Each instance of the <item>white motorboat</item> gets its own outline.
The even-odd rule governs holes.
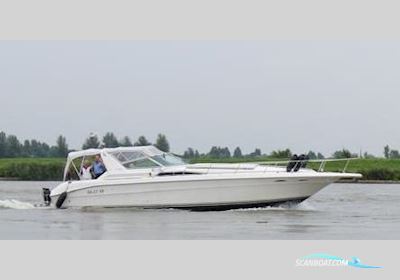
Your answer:
[[[361,174],[323,172],[323,167],[326,162],[322,163],[319,171],[305,168],[305,161],[290,161],[288,167],[247,163],[243,164],[187,164],[177,156],[170,153],[165,153],[152,146],[144,147],[128,147],[93,149],[69,153],[64,174],[64,181],[52,190],[44,189],[45,204],[59,208],[80,207],[126,207],[149,208],[175,208],[197,210],[223,210],[241,208],[261,207],[289,202],[300,202],[310,197],[328,185],[341,179],[354,179],[361,178]],[[85,163],[92,163],[96,155],[100,155],[106,170],[101,176],[96,179],[82,177],[82,169]]]

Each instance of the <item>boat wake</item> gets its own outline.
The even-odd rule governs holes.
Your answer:
[[[32,204],[27,202],[23,202],[13,199],[8,199],[6,200],[0,200],[0,209],[20,209],[24,210],[29,209],[34,209],[35,207],[36,206]]]
[[[297,210],[310,211],[317,211],[317,210],[311,203],[307,201],[303,201],[302,203],[295,205],[297,206],[292,207]]]
[[[286,211],[290,210],[307,211],[317,211],[315,207],[308,202],[306,201],[301,202],[303,203],[289,203],[291,202],[280,204],[282,205],[276,206],[259,207],[253,208],[241,209],[229,210],[232,211],[267,211],[265,210],[272,211]]]

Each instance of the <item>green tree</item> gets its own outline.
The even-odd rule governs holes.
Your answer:
[[[145,136],[140,136],[136,142],[135,141],[134,146],[148,146],[152,144],[147,140]]]
[[[230,154],[229,148],[225,147],[226,148],[216,147],[218,146],[213,146],[208,154],[209,157],[214,158],[230,158],[231,156],[231,152]]]
[[[213,146],[208,154],[209,157],[215,158],[219,158],[220,156],[220,148],[215,146]]]
[[[262,154],[260,149],[256,148],[255,151],[249,154],[250,157],[260,157]]]
[[[7,137],[5,133],[1,131],[0,134],[0,158],[5,157],[6,157],[7,145]]]
[[[119,146],[119,143],[117,138],[112,132],[108,132],[103,138],[103,143],[106,148],[114,148]]]
[[[287,149],[283,150],[278,150],[274,151],[271,153],[271,157],[275,158],[284,159],[288,159],[292,157],[292,151],[291,153],[290,149]]]
[[[159,134],[157,138],[155,146],[160,150],[164,152],[169,152],[170,150],[170,146],[168,141],[165,135],[163,134]]]
[[[60,156],[58,152],[57,146],[51,146],[50,149],[49,153],[49,157],[54,157],[52,158],[56,157],[60,157]]]
[[[30,141],[29,140],[25,140],[23,145],[22,148],[22,155],[25,157],[30,157],[32,156],[31,145]]]
[[[133,146],[133,145],[129,137],[127,136],[126,136],[120,141],[119,145],[123,147],[129,147]]]
[[[317,157],[319,159],[324,159],[325,157],[322,153],[318,152]]]
[[[15,135],[11,135],[7,136],[7,150],[6,155],[9,157],[17,157],[21,155],[22,147],[18,139]]]
[[[230,151],[228,147],[226,147],[222,149],[221,152],[221,157],[224,158],[230,158],[231,156],[231,155]]]
[[[187,159],[191,159],[195,157],[195,153],[194,149],[189,147],[185,152],[184,151],[183,157]]]
[[[241,158],[242,156],[242,152],[240,148],[241,147],[236,147],[234,151],[233,157],[236,158]]]
[[[46,143],[40,143],[39,141],[40,145],[40,153],[39,157],[49,157],[50,155],[50,146]]]
[[[352,154],[349,150],[345,149],[341,149],[343,150],[339,150],[335,152],[334,151],[333,157],[338,159],[342,159],[347,158],[357,157],[357,155],[356,154]]]
[[[393,159],[398,159],[400,158],[400,154],[398,150],[391,150],[390,153],[390,158]]]
[[[387,144],[384,148],[384,157],[387,159],[391,158],[390,157],[390,148]]]
[[[82,147],[83,149],[98,148],[99,148],[100,144],[99,140],[97,135],[91,134],[85,141],[85,142]]]
[[[30,143],[31,151],[31,156],[35,157],[39,157],[40,155],[40,144],[37,140],[33,139],[32,139]]]
[[[57,156],[62,157],[66,157],[68,154],[68,145],[65,137],[61,135],[57,138],[56,144],[56,148],[55,151]]]
[[[307,155],[309,159],[313,160],[317,159],[317,156],[315,152],[311,151],[309,151]]]

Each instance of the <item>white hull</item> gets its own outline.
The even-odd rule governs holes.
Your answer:
[[[90,206],[99,207],[126,207],[149,208],[175,208],[224,209],[261,206],[289,201],[301,201],[311,196],[335,180],[335,178],[314,178],[310,179],[296,178],[279,179],[275,178],[259,178],[213,179],[179,180],[175,177],[173,182],[166,182],[164,177],[162,181],[157,178],[135,182],[108,182],[102,185],[97,184],[90,187],[73,189],[69,189],[67,199],[63,202],[63,207],[86,207]],[[57,202],[58,194],[52,197],[53,202]]]
[[[64,174],[64,182],[52,190],[44,189],[44,198],[46,205],[50,202],[58,208],[79,207],[125,207],[148,208],[178,208],[203,210],[219,210],[263,206],[292,201],[302,201],[313,195],[329,184],[343,178],[360,178],[361,174],[318,172],[305,168],[261,166],[256,164],[197,164],[191,165],[185,164],[174,156],[160,151],[153,147],[128,147],[99,150],[88,150],[69,154]],[[99,176],[93,176],[88,181],[79,175],[86,158],[97,154],[97,164],[103,164],[106,171]],[[77,167],[74,163],[79,157],[82,165]],[[99,155],[100,153],[103,163],[100,162]]]

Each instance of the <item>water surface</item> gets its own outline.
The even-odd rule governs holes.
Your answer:
[[[398,239],[400,235],[400,185],[390,184],[333,184],[298,206],[236,210],[220,212],[193,212],[182,210],[94,209],[70,209],[62,210],[47,208],[40,208],[33,206],[42,202],[41,188],[56,186],[57,182],[18,182],[0,181],[0,239],[289,239],[305,239],[309,240],[324,239]]]

